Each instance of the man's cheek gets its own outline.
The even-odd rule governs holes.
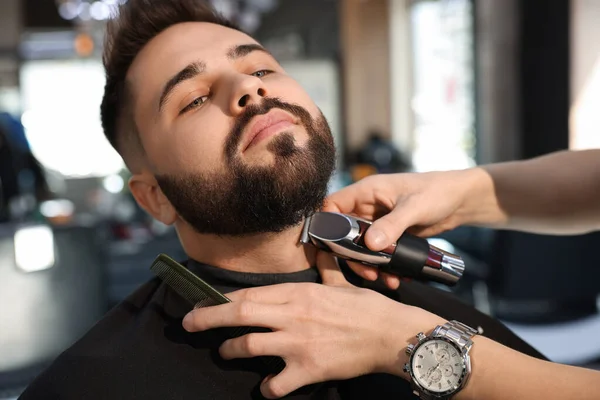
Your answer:
[[[295,80],[288,76],[286,76],[278,82],[279,86],[275,96],[271,92],[271,97],[280,97],[283,101],[294,104],[297,104],[307,109],[312,114],[316,110],[316,106],[311,98],[301,85]]]

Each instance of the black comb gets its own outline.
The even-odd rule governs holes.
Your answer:
[[[150,270],[177,293],[191,304],[195,308],[207,307],[232,302],[227,297],[211,286],[182,265],[165,254],[160,254],[151,265]],[[279,357],[269,356],[267,357],[260,357],[273,373],[279,373],[285,366],[285,362]],[[263,332],[265,330],[248,327],[237,327],[233,329],[226,329],[229,337],[234,338],[253,332]]]

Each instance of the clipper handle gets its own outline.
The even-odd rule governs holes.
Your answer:
[[[439,282],[448,285],[455,285],[464,273],[464,262],[459,256],[449,253],[429,244],[428,240],[406,233],[405,232],[397,242],[391,259],[389,263],[381,266],[381,270],[400,276],[413,278],[419,280]]]
[[[408,277],[425,281],[433,281],[453,286],[461,278],[465,268],[462,260],[459,256],[449,253],[430,245],[427,240],[407,233],[403,234],[397,242],[380,251],[369,250],[364,241],[365,234],[372,222],[355,217],[338,213],[326,212],[317,212],[306,220],[301,237],[301,243],[311,243],[321,249],[332,253],[344,259],[379,268],[384,271],[402,277]]]

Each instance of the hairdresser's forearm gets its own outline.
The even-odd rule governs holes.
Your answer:
[[[472,375],[466,387],[456,396],[456,400],[473,400],[471,399],[501,400],[509,398],[514,400],[527,399],[542,399],[551,400],[574,399],[585,400],[600,399],[600,372],[538,360],[515,351],[484,337],[475,337],[471,353]]]
[[[540,399],[551,400],[574,399],[585,400],[600,399],[600,372],[543,361],[520,353],[483,336],[475,336],[470,353],[472,369],[472,373],[466,385],[453,399],[460,400],[501,400]],[[399,359],[390,359],[388,368],[382,370],[409,380],[410,376],[403,371],[402,367],[408,360],[403,351],[409,342],[399,344],[403,349],[396,348],[393,354],[400,354]],[[434,327],[431,323],[442,324],[446,321],[423,310],[418,310],[413,316],[416,321],[423,321],[422,326]],[[406,330],[405,323],[398,323],[398,333]],[[421,329],[428,334],[432,330]]]
[[[471,199],[466,202],[469,207],[461,214],[465,217],[462,224],[480,225],[498,228],[552,234],[575,234],[588,232],[600,228],[600,163],[600,150],[559,152],[530,160],[493,164],[476,168],[469,172],[473,177],[472,189],[469,194]]]

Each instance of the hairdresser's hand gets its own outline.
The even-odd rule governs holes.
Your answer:
[[[233,301],[227,304],[193,310],[184,321],[184,328],[189,331],[201,331],[217,327],[240,326],[257,326],[270,328],[273,332],[250,334],[224,342],[220,349],[221,356],[226,359],[262,356],[281,356],[286,362],[286,368],[278,375],[267,377],[261,385],[261,392],[268,398],[276,398],[284,396],[303,386],[324,381],[347,379],[374,372],[386,372],[405,377],[401,369],[406,356],[403,350],[416,333],[429,330],[444,320],[423,310],[396,302],[374,291],[354,287],[347,282],[333,258],[329,254],[319,253],[317,262],[325,285],[309,283],[291,283],[240,290],[226,295]]]
[[[488,197],[480,188],[486,185],[481,183],[487,178],[485,172],[477,169],[470,170],[426,173],[412,173],[377,175],[368,177],[337,192],[328,197],[323,210],[351,214],[374,221],[373,225],[367,230],[365,240],[370,249],[378,251],[397,241],[405,230],[422,237],[428,237],[470,222],[473,212],[478,210],[477,202],[484,202]],[[348,263],[356,273],[369,280],[375,280],[378,276],[378,270],[355,263]],[[384,275],[383,279],[390,288],[398,287],[400,281],[396,276]]]

